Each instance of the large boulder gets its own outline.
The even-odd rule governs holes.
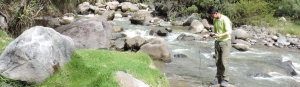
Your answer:
[[[131,12],[135,12],[139,10],[139,9],[138,5],[130,3],[131,2],[124,2],[120,4],[121,6],[121,11],[124,12],[130,11]]]
[[[191,24],[194,20],[198,20],[197,14],[195,13],[191,14],[185,21],[184,19],[183,26],[190,26]]]
[[[112,36],[112,27],[107,21],[95,20],[83,20],[85,21],[80,21],[76,22],[63,26],[56,28],[56,30],[62,34],[69,36],[73,39],[75,43],[75,47],[78,49],[108,49],[110,46],[110,40]]]
[[[180,34],[176,39],[176,40],[185,41],[194,41],[196,38],[195,37],[191,35],[187,35],[183,33],[184,34]]]
[[[148,54],[152,59],[157,60],[163,60],[165,62],[171,62],[171,56],[168,46],[167,42],[162,38],[158,37],[157,37],[153,39],[148,43],[142,46],[141,47],[139,51],[137,52],[142,52]]]
[[[89,14],[88,10],[89,10],[91,6],[89,2],[84,2],[80,4],[79,4],[77,8],[77,13],[80,14],[85,15]]]
[[[140,11],[135,12],[130,19],[131,23],[134,24],[139,24],[143,25],[149,23],[152,18],[153,20],[153,18],[150,13],[149,11],[144,11],[140,10]]]
[[[237,30],[233,30],[232,35],[235,36],[236,39],[240,39],[247,40],[245,39],[249,38],[250,35],[247,33],[248,32],[242,29],[235,29]]]
[[[114,20],[115,16],[115,12],[116,13],[114,10],[110,10],[108,11],[102,11],[104,12],[100,14],[102,15],[96,15],[93,17],[89,19],[94,20],[96,19],[97,20],[107,21],[111,21]]]
[[[198,20],[193,20],[191,24],[190,23],[189,31],[192,33],[201,33],[204,29],[204,27],[202,23]]]
[[[104,4],[108,6],[110,10],[117,10],[118,6],[120,3],[117,1],[111,1],[113,2],[108,2]]]
[[[146,40],[140,36],[134,36],[136,37],[126,39],[126,44],[129,50],[136,52],[140,49],[140,47],[146,43]],[[126,48],[125,50],[127,50]]]
[[[42,82],[47,78],[53,74],[55,72],[60,70],[67,62],[71,60],[71,56],[74,50],[74,44],[73,40],[69,37],[64,35],[62,35],[51,28],[39,26],[36,26],[25,31],[18,37],[8,45],[0,57],[0,71],[1,75],[11,79],[24,81],[29,82],[34,82],[38,83]]]

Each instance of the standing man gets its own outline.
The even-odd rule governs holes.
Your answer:
[[[213,33],[211,33],[208,35],[204,35],[203,34],[202,39],[205,39],[210,36],[214,38],[215,38],[215,50],[216,58],[215,62],[217,67],[217,72],[215,78],[216,79],[211,82],[212,85],[219,84],[219,82],[221,86],[226,86],[228,85],[229,77],[229,66],[228,64],[230,55],[231,43],[231,38],[232,28],[230,19],[226,16],[220,13],[219,13],[218,9],[212,6],[208,9],[207,13],[213,18],[214,29]]]

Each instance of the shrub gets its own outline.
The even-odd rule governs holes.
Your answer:
[[[184,10],[185,15],[188,15],[193,13],[197,13],[198,9],[195,5],[193,5],[187,8],[185,9],[187,10]]]
[[[300,0],[281,0],[280,2],[276,3],[274,7],[275,7],[276,10],[275,15],[276,16],[278,17],[283,16],[287,16],[292,18],[290,19],[299,19],[300,17]]]

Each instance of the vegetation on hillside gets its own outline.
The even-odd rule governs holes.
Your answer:
[[[164,7],[168,9],[167,16],[169,20],[176,20],[177,17],[186,17],[196,12],[203,18],[209,18],[209,16],[205,13],[209,6],[215,6],[219,8],[222,13],[227,15],[232,21],[235,26],[239,26],[245,24],[250,25],[267,26],[278,27],[273,25],[278,25],[276,21],[279,17],[286,17],[288,20],[297,25],[300,25],[300,0],[118,0],[116,1],[124,2],[143,3],[151,5],[155,5],[155,3],[163,3]],[[55,17],[60,16],[65,13],[71,12],[72,13],[76,13],[76,6],[81,3],[87,1],[92,3],[90,4],[94,4],[97,0],[0,0],[0,15],[3,15],[6,19],[9,27],[6,29],[12,36],[16,37],[22,33],[26,29],[34,25],[34,18],[40,16],[51,16]],[[113,1],[115,0],[103,0],[104,2]]]

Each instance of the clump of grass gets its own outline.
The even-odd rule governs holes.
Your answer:
[[[29,85],[31,84],[23,81],[17,80],[13,80],[5,77],[1,75],[0,76],[0,86],[3,87],[29,87],[33,85]]]
[[[299,37],[300,35],[300,25],[298,25],[292,22],[288,21],[289,22],[282,23],[277,26],[278,28],[278,32],[284,35],[287,34],[295,35]]]
[[[73,53],[72,59],[61,71],[52,76],[39,86],[60,87],[75,87],[73,86],[80,87],[117,87],[119,86],[117,82],[115,72],[118,71],[123,71],[133,75],[134,77],[143,81],[147,84],[153,87],[169,87],[169,83],[167,79],[163,73],[156,69],[152,69],[148,66],[153,63],[152,62],[151,58],[147,55],[143,53],[121,52],[110,51],[104,50],[78,50]]]
[[[14,39],[12,38],[10,38],[12,37],[8,35],[5,31],[1,30],[0,31],[0,53],[2,53],[7,45]]]

